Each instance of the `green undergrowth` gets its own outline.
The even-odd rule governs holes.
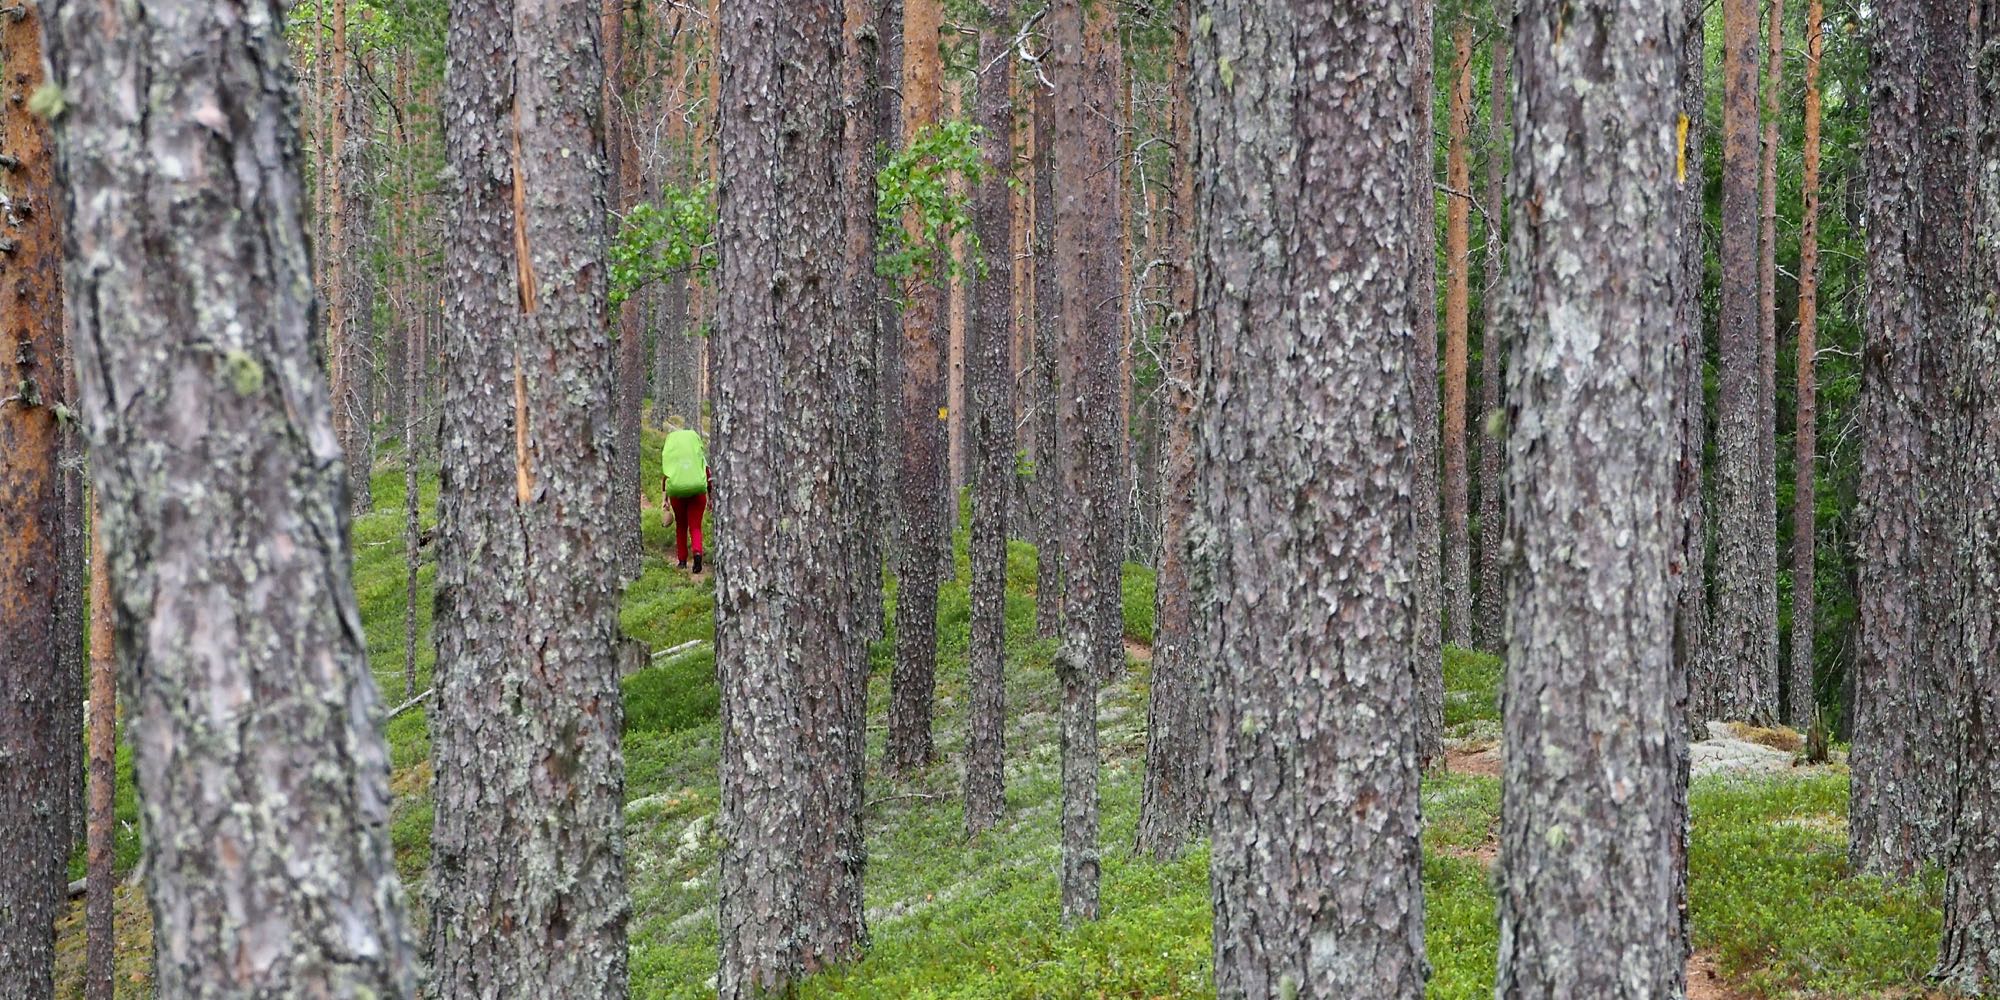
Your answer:
[[[960,529],[952,577],[940,591],[936,729],[941,763],[911,778],[896,780],[879,770],[894,645],[888,637],[872,648],[867,900],[872,941],[863,959],[810,980],[804,997],[995,998],[1212,997],[1206,843],[1174,862],[1158,864],[1131,850],[1142,778],[1154,588],[1151,571],[1128,565],[1123,578],[1125,630],[1134,650],[1126,674],[1102,693],[1103,919],[1064,929],[1057,909],[1059,766],[1054,640],[1035,634],[1036,551],[1024,543],[1010,543],[1007,579],[1008,821],[975,841],[966,839],[957,792],[965,716],[969,570]],[[1846,777],[1823,768],[1801,777],[1698,780],[1692,795],[1691,901],[1696,942],[1748,997],[1886,997],[1919,984],[1937,945],[1940,888],[1935,878],[1902,887],[1844,876]],[[712,654],[705,650],[641,672],[625,681],[632,996],[639,999],[712,997],[716,947],[717,691]],[[1426,779],[1424,883],[1432,998],[1482,1000],[1492,995],[1499,932],[1491,883],[1501,796],[1497,778],[1452,774]],[[406,593],[400,468],[375,478],[376,510],[355,523],[355,576],[373,669],[385,706],[404,701],[404,611],[413,595],[420,629],[413,690],[427,688],[432,662],[428,631],[435,564],[426,552],[416,595]],[[656,650],[713,636],[713,585],[674,568],[649,457],[643,572],[627,591],[621,618],[625,632]],[[389,723],[396,796],[392,831],[399,865],[419,906],[432,817],[424,715],[418,710]],[[1497,735],[1500,660],[1452,649],[1445,654],[1447,728],[1456,736],[1482,742]],[[119,844],[126,865],[137,851],[129,821]],[[427,525],[437,486],[427,475],[421,499]],[[728,558],[728,537],[710,534],[715,558]],[[644,453],[656,455],[660,438],[649,431]],[[120,815],[132,811],[128,783]]]

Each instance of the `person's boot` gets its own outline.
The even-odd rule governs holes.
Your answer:
[[[683,558],[684,559],[679,560],[677,566],[681,570],[687,570],[689,565],[687,560]]]
[[[703,564],[703,553],[696,552],[693,557],[693,567],[692,571],[694,575],[701,575]]]

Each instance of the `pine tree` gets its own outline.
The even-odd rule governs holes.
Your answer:
[[[614,395],[618,437],[618,468],[615,517],[621,580],[639,576],[643,533],[641,521],[643,466],[640,453],[645,367],[642,299],[631,295],[615,311],[617,385]],[[640,202],[641,182],[632,121],[622,97],[630,88],[631,47],[626,26],[627,0],[602,0],[601,25],[605,60],[601,115],[604,146],[607,162],[608,202],[616,218]]]
[[[1675,442],[1658,430],[1673,423],[1679,386],[1671,376],[1683,248],[1676,220],[1687,181],[1677,175],[1682,10],[1677,0],[1523,0],[1515,58],[1519,114],[1512,201],[1538,209],[1516,221],[1512,310],[1521,332],[1510,396],[1519,413],[1510,442],[1509,540],[1519,559],[1510,605],[1500,870],[1498,998],[1681,996],[1685,987],[1675,865],[1682,829],[1673,683],[1672,566]],[[1565,145],[1562,158],[1536,155],[1553,144]]]
[[[1208,721],[1210,672],[1207,668],[1207,595],[1194,593],[1198,584],[1191,570],[1199,505],[1196,495],[1196,433],[1198,420],[1194,235],[1197,196],[1191,155],[1170,160],[1168,186],[1172,204],[1166,215],[1166,246],[1171,264],[1163,378],[1166,399],[1161,411],[1161,534],[1156,592],[1156,634],[1149,699],[1145,785],[1137,831],[1137,847],[1164,861],[1178,855],[1207,824]],[[1169,131],[1178,150],[1192,150],[1191,0],[1177,0],[1173,12],[1173,61],[1170,74]]]
[[[1942,0],[1894,0],[1872,21],[1868,171],[1868,298],[1862,363],[1861,420],[1864,435],[1857,503],[1866,513],[1857,544],[1859,563],[1850,821],[1850,864],[1861,872],[1908,876],[1940,858],[1951,837],[1949,826],[1959,665],[1967,654],[1953,628],[1958,616],[1955,565],[1965,499],[1956,489],[1952,383],[1962,375],[1955,356],[1967,338],[1966,262],[1970,252],[1971,180],[1965,132],[1971,88],[1946,85],[1970,72],[1964,8]]]
[[[55,930],[70,844],[68,813],[72,771],[66,749],[76,742],[70,722],[71,672],[61,653],[61,590],[68,581],[59,570],[64,544],[63,410],[76,404],[67,391],[62,273],[62,220],[48,123],[28,108],[28,98],[42,82],[42,21],[32,6],[20,17],[0,18],[0,64],[5,70],[8,99],[0,111],[0,151],[10,158],[6,185],[10,206],[0,232],[12,246],[3,263],[11,293],[0,297],[0,470],[0,635],[6,651],[0,658],[0,767],[0,900],[0,986],[28,1000],[52,997]]]
[[[1049,639],[1059,634],[1064,611],[1063,519],[1052,515],[1063,506],[1065,496],[1059,435],[1059,362],[1063,321],[1062,298],[1058,288],[1055,249],[1056,216],[1054,91],[1049,86],[1033,85],[1033,119],[1037,140],[1033,170],[1035,294],[1035,410],[1036,472],[1033,484],[1039,517],[1036,601],[1038,635]]]
[[[1264,3],[1216,0],[1195,37],[1195,170],[1202,179],[1198,257],[1203,416],[1199,495],[1217,536],[1213,569],[1218,602],[1209,653],[1217,667],[1212,724],[1214,967],[1219,997],[1421,998],[1425,975],[1419,841],[1418,672],[1439,666],[1414,651],[1423,601],[1415,591],[1413,464],[1428,460],[1413,446],[1425,418],[1412,390],[1431,377],[1412,360],[1413,308],[1427,290],[1429,221],[1413,209],[1431,198],[1428,172],[1415,169],[1428,145],[1421,53],[1428,53],[1425,11],[1406,0],[1326,8],[1326,17],[1303,19]]]
[[[1413,312],[1411,376],[1415,414],[1411,429],[1414,464],[1410,488],[1415,499],[1414,584],[1417,606],[1413,646],[1418,671],[1417,732],[1419,761],[1426,772],[1441,766],[1444,759],[1443,732],[1442,620],[1444,615],[1441,565],[1439,453],[1439,419],[1436,292],[1436,206],[1433,143],[1427,140],[1411,147],[1411,168],[1416,176],[1410,209],[1417,222],[1410,264],[1417,280],[1406,303]],[[1414,59],[1414,100],[1418,101],[1416,134],[1429,137],[1433,130],[1432,97],[1434,77],[1431,58]],[[1433,50],[1435,0],[1415,0],[1420,53]]]
[[[1681,109],[1677,124],[1681,131],[1677,170],[1683,194],[1679,223],[1682,242],[1682,294],[1676,305],[1674,378],[1678,386],[1679,405],[1674,424],[1678,453],[1675,471],[1676,568],[1678,575],[1675,606],[1678,694],[1682,699],[1687,733],[1696,733],[1717,715],[1716,697],[1721,685],[1708,649],[1711,632],[1708,611],[1708,512],[1704,486],[1704,462],[1707,445],[1706,383],[1708,350],[1701,295],[1706,275],[1704,188],[1707,121],[1706,22],[1707,0],[1686,0],[1682,16],[1687,35],[1680,53]]]
[[[1443,590],[1448,642],[1469,649],[1473,642],[1467,427],[1471,257],[1470,244],[1471,184],[1469,148],[1472,95],[1472,22],[1461,15],[1454,29],[1448,114],[1446,220],[1446,337],[1442,442]]]
[[[1959,600],[1964,626],[1965,679],[1955,715],[1960,721],[1956,745],[1947,748],[1955,757],[1955,781],[1946,791],[1954,823],[1942,856],[1947,873],[1941,953],[1929,977],[1953,992],[1975,997],[2000,995],[2000,658],[2000,517],[2000,307],[1991,295],[1979,295],[1970,302],[1969,332],[1959,376],[1967,423],[1963,442],[1965,518],[1958,526],[1965,539],[1965,589]],[[1991,1],[1977,4],[1968,54],[1973,57],[1970,120],[1971,155],[1976,157],[1973,215],[1975,255],[1968,270],[1972,288],[1992,289],[2000,274],[2000,171],[2000,66],[2000,12]],[[1808,30],[1811,37],[1819,6],[1815,0]]]
[[[818,248],[847,245],[847,206],[858,178],[844,149],[848,136],[842,94],[850,86],[843,29],[867,23],[865,4],[753,0],[728,4],[724,11],[719,224],[716,466],[718,519],[739,527],[717,577],[717,657],[723,691],[721,972],[717,992],[729,999],[783,994],[802,973],[856,957],[865,938],[860,892],[861,750],[867,660],[856,608],[850,535],[866,526],[856,517],[827,517],[852,466],[850,428],[841,418],[867,403],[848,374],[855,355],[873,346],[836,322],[842,311],[869,307],[846,301],[858,283],[853,253],[828,255]]]
[[[88,768],[88,805],[85,920],[86,954],[83,991],[85,1000],[112,1000],[114,993],[115,930],[114,917],[116,875],[114,866],[115,810],[115,727],[117,708],[113,615],[108,563],[101,531],[93,531],[91,552],[89,659]],[[93,529],[98,520],[93,510]]]
[[[967,344],[968,421],[972,440],[972,610],[969,657],[971,710],[966,765],[966,825],[973,835],[997,825],[1004,810],[1005,704],[1005,604],[1009,494],[1014,477],[1014,409],[1011,395],[1013,291],[1013,216],[1008,183],[1014,160],[1011,29],[1005,3],[989,0],[982,14],[976,120],[985,131],[983,154],[987,173],[973,200],[976,231],[983,254],[983,272],[976,277]]]
[[[444,376],[436,615],[436,701],[431,721],[435,809],[430,876],[432,989],[442,998],[502,995],[623,997],[627,989],[621,696],[617,651],[619,533],[612,529],[618,478],[614,355],[608,337],[599,11],[594,5],[548,0],[453,0],[448,44],[446,142],[453,183],[441,357]]]
[[[1759,357],[1755,397],[1759,420],[1756,442],[1760,451],[1756,465],[1754,539],[1756,564],[1762,576],[1758,583],[1758,612],[1765,617],[1757,626],[1758,642],[1769,650],[1760,654],[1760,686],[1772,720],[1779,719],[1784,683],[1779,661],[1777,578],[1780,564],[1776,544],[1778,521],[1776,500],[1777,450],[1777,160],[1780,141],[1780,94],[1783,66],[1784,0],[1765,0],[1767,19],[1761,121],[1763,130],[1761,167],[1758,302]]]
[[[1115,105],[1121,61],[1116,11],[1110,4],[1058,5],[1049,18],[1055,92],[1053,154],[1056,209],[1054,259],[1063,315],[1058,378],[1062,387],[1058,445],[1065,502],[1071,506],[1063,520],[1064,615],[1056,667],[1062,679],[1062,907],[1065,921],[1094,920],[1098,913],[1099,855],[1097,694],[1102,681],[1123,665],[1121,586],[1124,517],[1118,347],[1124,320],[1116,257],[1104,249],[1119,246],[1119,182],[1116,127],[1102,111]]]
[[[416,962],[388,835],[388,762],[351,579],[341,454],[316,349],[300,159],[281,3],[218,6],[201,0],[157,0],[140,10],[64,0],[48,5],[51,81],[67,99],[58,121],[72,242],[79,263],[67,272],[69,294],[98,308],[76,311],[78,358],[122,662],[145,665],[123,676],[144,836],[142,861],[155,922],[156,988],[161,996],[413,996]],[[123,96],[137,92],[176,112],[137,116]]]
[[[946,493],[946,302],[943,276],[918,273],[905,280],[898,369],[900,378],[898,473],[899,543],[897,562],[896,661],[892,682],[888,756],[892,770],[908,775],[934,761],[936,754],[932,731],[935,691],[937,598],[955,513]],[[941,118],[942,96],[940,50],[943,19],[941,0],[903,0],[902,139],[906,147]],[[906,229],[918,225],[914,208],[907,213]]]
[[[1506,598],[1503,567],[1505,446],[1502,359],[1506,349],[1502,294],[1505,279],[1507,207],[1504,194],[1510,126],[1508,67],[1511,58],[1508,40],[1512,10],[1500,9],[1489,45],[1490,97],[1485,178],[1485,241],[1481,352],[1482,416],[1477,432],[1480,443],[1479,496],[1479,581],[1477,595],[1478,648],[1494,651],[1504,649],[1504,613]]]
[[[1765,455],[1765,356],[1758,307],[1759,256],[1756,92],[1758,73],[1756,0],[1723,0],[1724,58],[1720,396],[1716,423],[1718,530],[1712,661],[1694,692],[1697,715],[1769,724],[1777,720],[1777,690],[1774,522],[1762,520]]]
[[[371,378],[368,362],[373,350],[373,302],[371,170],[370,113],[364,60],[351,39],[347,0],[334,0],[331,74],[334,82],[331,143],[332,169],[329,200],[328,332],[335,425],[346,463],[350,504],[356,515],[372,510],[372,415],[370,411]]]
[[[1792,609],[1789,722],[1803,731],[1814,723],[1817,707],[1814,682],[1816,621],[1815,566],[1816,553],[1817,389],[1815,367],[1817,339],[1819,229],[1822,101],[1819,86],[1823,40],[1823,6],[1821,0],[1808,0],[1806,26],[1807,53],[1805,75],[1803,154],[1803,220],[1800,238],[1799,293],[1799,326],[1796,345],[1796,416],[1795,421],[1792,568]]]

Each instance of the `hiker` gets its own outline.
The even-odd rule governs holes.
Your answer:
[[[666,437],[661,456],[662,492],[668,503],[675,528],[678,567],[684,570],[689,567],[690,545],[692,541],[693,574],[699,575],[702,571],[704,548],[702,530],[708,487],[705,443],[697,431],[687,429],[677,417],[669,420],[670,433]]]

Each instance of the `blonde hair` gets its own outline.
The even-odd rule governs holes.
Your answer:
[[[664,420],[664,427],[669,432],[681,430],[686,428],[685,420],[679,414],[671,414]]]

